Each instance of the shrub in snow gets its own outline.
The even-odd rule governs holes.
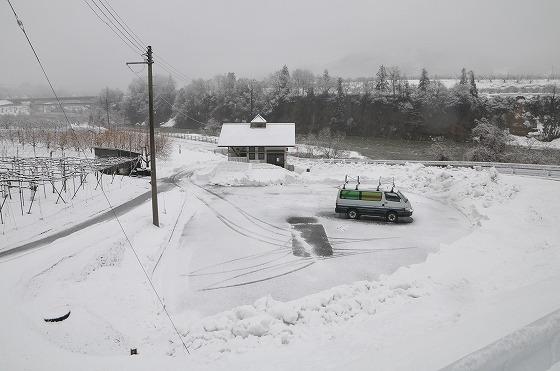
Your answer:
[[[487,119],[484,118],[480,120],[475,120],[476,125],[473,129],[471,134],[473,141],[478,144],[467,152],[466,156],[468,161],[500,161],[503,154],[510,139],[509,135],[503,130],[494,125],[490,124]]]

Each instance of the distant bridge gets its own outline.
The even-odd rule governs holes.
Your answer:
[[[14,105],[29,105],[29,113],[52,113],[61,112],[60,110],[59,103],[55,97],[40,97],[38,98],[19,98],[9,99]],[[65,111],[75,113],[83,113],[88,111],[95,105],[98,100],[98,96],[75,96],[73,97],[59,97],[60,103],[63,107]]]
[[[64,105],[88,105],[90,106],[94,104],[98,98],[97,96],[76,96],[74,97],[59,97],[60,102]],[[28,102],[32,105],[59,105],[55,97],[40,97],[38,98],[14,98],[9,100],[15,104],[20,104]]]

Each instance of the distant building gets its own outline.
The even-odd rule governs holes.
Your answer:
[[[249,123],[223,123],[218,143],[218,147],[228,147],[228,161],[268,163],[283,167],[287,167],[286,158],[288,147],[295,147],[295,123],[267,123],[262,116],[258,115]]]
[[[14,104],[14,103],[8,100],[0,100],[0,115],[30,115],[30,106],[29,102],[23,102],[18,104]]]

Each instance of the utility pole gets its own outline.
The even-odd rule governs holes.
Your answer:
[[[158,211],[157,188],[156,165],[155,147],[154,128],[154,117],[153,94],[153,80],[152,75],[153,55],[151,46],[147,46],[146,61],[142,62],[128,62],[127,65],[134,64],[148,64],[148,83],[149,105],[149,123],[150,145],[150,160],[151,178],[152,206],[153,224],[159,228],[159,215]]]

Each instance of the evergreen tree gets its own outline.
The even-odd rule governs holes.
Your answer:
[[[274,85],[274,90],[271,98],[272,106],[274,107],[280,104],[285,101],[288,97],[290,92],[290,76],[288,68],[285,64],[280,71],[275,74]]]
[[[470,72],[469,70],[470,88],[470,94],[474,97],[478,97],[478,92],[475,80],[474,72],[471,70]]]
[[[325,69],[321,78],[320,82],[321,94],[326,95],[328,95],[331,83],[331,79],[329,73],[327,69]]]
[[[411,91],[410,84],[408,79],[405,79],[404,82],[402,90],[403,97],[407,99],[410,99],[411,95]]]
[[[343,126],[345,117],[344,111],[345,93],[344,95],[343,79],[338,77],[337,84],[337,90],[335,110],[334,116],[332,120],[335,125],[334,130],[344,130]]]
[[[378,91],[383,92],[387,91],[389,87],[389,84],[387,80],[387,73],[385,67],[381,65],[376,75],[375,89]]]
[[[423,67],[421,74],[421,76],[419,82],[418,87],[420,91],[425,92],[427,89],[430,83],[430,81],[427,70],[424,68]]]
[[[459,84],[464,85],[468,84],[467,83],[467,73],[465,68],[462,68],[461,72],[461,76],[460,79]]]

